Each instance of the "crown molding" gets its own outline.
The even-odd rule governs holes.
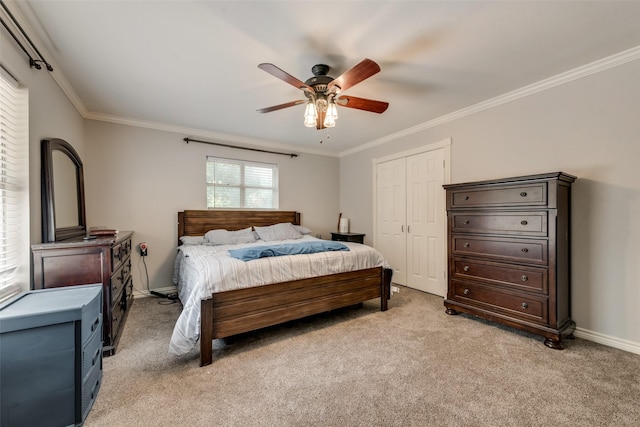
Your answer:
[[[299,153],[318,155],[328,157],[338,157],[337,154],[324,152],[306,148],[258,139],[251,138],[217,132],[162,123],[128,118],[105,114],[92,112],[88,112],[83,116],[86,119],[144,128],[174,133],[180,134],[184,137],[194,137],[210,139],[214,142],[221,142],[246,146],[284,150]]]
[[[339,153],[339,157],[343,157],[375,147],[443,124],[467,116],[529,96],[575,80],[619,66],[632,61],[640,59],[640,46],[635,47],[571,70],[504,94],[442,116],[434,119],[361,145],[357,147]]]

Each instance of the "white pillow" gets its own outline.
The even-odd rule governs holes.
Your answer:
[[[290,239],[298,239],[302,237],[302,234],[297,230],[293,224],[289,223],[280,223],[274,225],[263,227],[254,227],[256,233],[258,234],[259,238],[265,241],[272,241]]]
[[[313,232],[309,229],[305,227],[298,225],[292,225],[303,235],[308,235],[312,233]]]
[[[180,239],[181,243],[187,245],[197,245],[205,243],[206,240],[204,236],[181,236]]]
[[[206,233],[205,236],[206,241],[210,244],[217,245],[223,245],[247,243],[251,243],[256,241],[255,235],[254,235],[250,226],[249,228],[235,231],[230,231],[222,229],[211,230]]]

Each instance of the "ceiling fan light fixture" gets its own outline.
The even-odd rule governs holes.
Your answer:
[[[307,127],[316,127],[317,113],[316,107],[314,101],[310,98],[306,104],[304,116],[304,125]]]
[[[334,99],[331,98],[328,104],[324,122],[324,126],[328,128],[335,127],[337,118],[338,118],[337,107]]]
[[[294,77],[271,63],[262,63],[258,65],[259,68],[277,78],[303,91],[307,99],[289,102],[257,110],[262,114],[305,103],[304,122],[305,127],[320,129],[335,127],[338,116],[336,98],[340,96],[339,101],[341,106],[380,114],[386,111],[389,104],[385,102],[349,96],[345,97],[339,95],[344,91],[379,72],[381,67],[372,60],[366,58],[359,63],[335,79],[327,74],[331,67],[323,64],[318,64],[312,67],[313,76],[304,82]]]

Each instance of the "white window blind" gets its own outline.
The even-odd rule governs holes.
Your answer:
[[[0,300],[16,290],[25,290],[29,288],[29,274],[30,270],[29,249],[28,141],[28,90],[20,87],[2,72],[0,72],[0,197],[1,205],[0,220]]]
[[[257,209],[278,209],[279,205],[278,184],[278,166],[274,164],[259,163],[244,161],[211,157],[207,157],[206,175],[207,183],[207,208],[216,208]]]

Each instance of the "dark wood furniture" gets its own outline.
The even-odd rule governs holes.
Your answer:
[[[83,164],[77,152],[69,143],[60,139],[55,138],[41,140],[41,193],[42,215],[42,242],[53,242],[86,235],[86,223],[84,189]]]
[[[23,292],[0,305],[0,426],[59,426],[82,425],[95,401],[102,379],[102,286],[94,285]]]
[[[99,237],[94,240],[84,240],[80,237],[58,242],[32,245],[33,263],[33,289],[40,289],[80,285],[90,283],[103,283],[103,311],[104,315],[103,328],[103,349],[105,357],[114,354],[121,330],[132,301],[131,254],[132,246],[131,239],[133,232],[125,231],[111,237]]]
[[[570,249],[571,185],[576,177],[560,172],[460,184],[445,185],[448,216],[448,266],[449,276],[447,297],[444,303],[447,314],[467,313],[545,337],[544,345],[561,350],[563,338],[572,337],[575,326],[570,314]]]
[[[338,241],[353,242],[363,244],[364,242],[364,238],[365,234],[360,233],[344,232],[331,232],[332,240],[334,241]]]
[[[375,298],[381,298],[381,311],[387,311],[390,294],[391,270],[378,267],[363,270],[329,275],[262,286],[215,293],[201,301],[200,342],[200,366],[212,364],[212,340],[225,337],[340,308],[357,304]],[[187,210],[178,214],[178,243],[181,236],[202,236],[208,231],[214,229],[238,230],[253,226],[265,226],[282,222],[289,222],[300,225],[300,213],[292,211],[245,211]]]

